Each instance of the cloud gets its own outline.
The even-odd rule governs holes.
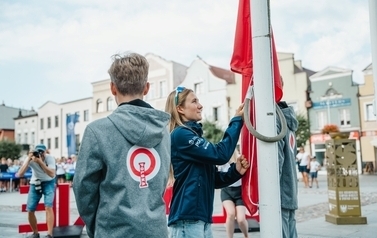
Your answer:
[[[17,78],[38,81],[43,81],[45,85],[60,83],[62,88],[66,88],[73,83],[80,85],[89,84],[84,95],[90,95],[91,82],[108,78],[107,70],[111,62],[111,55],[129,50],[143,54],[150,52],[159,55],[164,58],[188,65],[199,55],[210,64],[229,69],[229,63],[232,52],[238,5],[238,1],[220,0],[213,1],[207,0],[169,0],[153,1],[109,0],[105,2],[98,0],[86,0],[24,1],[0,1],[0,68],[2,72],[0,78],[8,78],[15,75],[7,67],[11,64],[20,67],[31,62],[36,68],[31,72],[17,72]],[[362,78],[361,70],[371,63],[368,4],[366,0],[351,0],[335,1],[321,0],[315,1],[287,0],[283,1],[273,0],[271,4],[271,18],[278,51],[294,53],[297,60],[302,60],[303,66],[313,70],[321,70],[328,66],[333,66],[353,69],[358,80]],[[1,94],[16,101],[32,102],[1,91]],[[60,97],[64,100],[78,99],[82,96],[69,94],[71,98]],[[50,99],[46,97],[34,102],[41,104]],[[56,90],[54,85],[50,85],[49,90]],[[19,89],[21,93],[27,89]]]

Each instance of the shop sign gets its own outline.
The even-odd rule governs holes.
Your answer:
[[[351,105],[351,99],[349,98],[340,98],[340,99],[324,100],[325,101],[313,102],[312,104],[312,108],[315,109],[320,109],[327,108],[328,106],[327,102],[328,103],[330,108],[340,107],[349,106]]]

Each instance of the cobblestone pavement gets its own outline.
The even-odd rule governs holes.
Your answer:
[[[329,208],[328,207],[328,202],[323,202],[317,204],[303,207],[299,207],[299,208],[296,212],[296,220],[298,223],[301,222],[324,216],[324,214],[328,213]],[[361,206],[369,205],[375,203],[377,203],[377,192],[369,193],[362,193],[360,194],[361,198]],[[322,193],[327,195],[327,191],[321,191],[318,193]]]
[[[300,231],[301,233],[299,237],[306,237],[310,238],[315,237],[343,237],[338,235],[336,236],[332,235],[326,236],[327,233],[323,232],[319,235],[317,231],[312,233],[307,227],[311,222],[320,219],[322,222],[324,215],[328,213],[327,191],[327,185],[326,176],[322,176],[319,180],[320,189],[314,188],[303,188],[302,182],[299,182],[299,189],[298,193],[299,203],[299,208],[296,212],[296,219],[298,224],[298,228],[303,227],[304,229]],[[26,214],[21,214],[21,204],[26,202],[26,195],[18,196],[16,192],[9,194],[0,194],[0,212],[1,216],[5,215],[7,219],[0,220],[0,229],[2,233],[8,231],[8,234],[17,234],[16,232],[19,222],[26,221]],[[377,176],[361,176],[361,182],[360,193],[361,203],[362,207],[373,204],[377,204]],[[213,227],[214,235],[219,238],[226,237],[224,224],[214,224]],[[71,198],[71,221],[79,216],[75,206],[75,200]],[[215,214],[222,210],[221,206],[221,202],[219,198],[219,192],[217,191],[215,196]],[[367,221],[371,220],[372,224],[376,224],[374,213],[372,217],[370,214]],[[252,232],[250,237],[260,237],[258,232]],[[321,222],[321,226],[331,226],[331,224]],[[242,237],[241,233],[236,233],[234,237],[238,238]],[[330,227],[328,231],[337,230],[340,228]],[[82,236],[82,238],[88,237],[84,229]],[[42,221],[44,218],[44,214],[39,214]],[[6,221],[9,220],[16,221],[16,223],[11,223]],[[308,235],[310,234],[318,234],[317,236]],[[376,226],[372,225],[373,230]],[[359,229],[364,229],[363,227]]]

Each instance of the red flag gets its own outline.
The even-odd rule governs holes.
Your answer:
[[[252,78],[253,72],[252,50],[251,21],[250,0],[239,0],[239,5],[237,22],[233,54],[230,65],[232,71],[242,74],[242,100],[243,102],[249,86],[253,84]],[[241,153],[249,160],[251,167],[243,177],[242,180],[242,195],[245,205],[251,214],[257,216],[258,206],[259,201],[258,190],[257,157],[257,149],[256,138],[250,134],[246,127],[243,127],[241,135]],[[271,45],[273,64],[274,91],[276,103],[282,99],[282,88],[278,62],[274,40],[272,34]],[[255,108],[254,101],[250,103],[251,107],[250,114],[251,123],[255,126]]]

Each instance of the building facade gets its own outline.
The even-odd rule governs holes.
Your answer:
[[[377,160],[377,124],[375,99],[374,86],[374,79],[372,69],[372,63],[363,70],[364,76],[364,84],[359,85],[359,100],[360,114],[361,130],[361,134],[360,138],[362,159],[363,164],[370,162],[372,162],[374,166],[372,167],[376,168]]]
[[[232,99],[227,88],[228,85],[236,85],[235,74],[229,70],[224,69],[207,64],[206,62],[199,58],[192,62],[187,70],[187,74],[181,85],[194,91],[203,107],[202,113],[203,121],[207,120],[208,121],[216,124],[223,129],[225,129],[229,123],[229,119],[233,117],[236,108],[232,110],[230,102],[234,100],[235,101],[241,102],[240,96],[236,98]],[[232,88],[239,96],[242,88]]]
[[[352,70],[333,67],[329,67],[319,72],[318,72],[310,77],[311,85],[311,92],[312,106],[309,112],[311,139],[310,137],[312,153],[316,155],[318,161],[322,163],[325,156],[325,141],[331,138],[330,136],[321,132],[324,126],[330,124],[334,124],[338,126],[341,132],[349,132],[349,139],[356,139],[356,144],[357,158],[360,171],[361,173],[361,166],[360,143],[359,137],[360,127],[358,93],[358,85],[352,80]]]
[[[288,105],[293,107],[295,111],[296,115],[300,115],[309,120],[309,113],[310,103],[308,104],[311,100],[310,96],[311,86],[310,82],[309,77],[316,73],[302,66],[302,61],[294,59],[294,53],[286,53],[278,52],[279,67],[280,73],[283,79],[284,86],[283,87],[283,96],[282,100],[287,102]],[[311,153],[310,140],[309,140],[304,144],[296,146],[298,147],[303,146],[307,152]]]
[[[22,145],[22,153],[25,154],[31,149],[34,148],[37,143],[37,130],[38,118],[38,114],[36,113],[29,115],[25,115],[25,116],[21,113],[17,116],[19,117],[14,118],[15,130],[15,142],[18,144]]]
[[[147,101],[153,107],[160,110],[165,110],[165,105],[168,94],[178,86],[185,79],[187,67],[174,61],[167,60],[155,54],[150,53],[145,56],[149,64],[148,81],[150,84],[150,88],[148,93],[143,100]],[[110,87],[111,79],[104,79],[106,80],[97,81],[92,83],[93,91],[92,119],[94,120],[108,116],[117,106],[113,95],[111,94]]]
[[[51,155],[58,157],[64,156],[67,157],[72,156],[68,153],[67,144],[67,117],[71,114],[75,113],[79,115],[78,121],[74,126],[76,151],[78,151],[83,134],[86,127],[92,119],[91,120],[92,97],[58,104],[54,102],[50,101],[47,102],[39,108],[38,113],[37,136],[37,143],[45,144],[50,151]]]
[[[33,109],[29,110],[28,110],[6,106],[4,102],[0,105],[0,141],[4,140],[13,142],[16,141],[15,134],[15,127],[14,118],[18,117],[20,115],[32,115],[36,113]]]

